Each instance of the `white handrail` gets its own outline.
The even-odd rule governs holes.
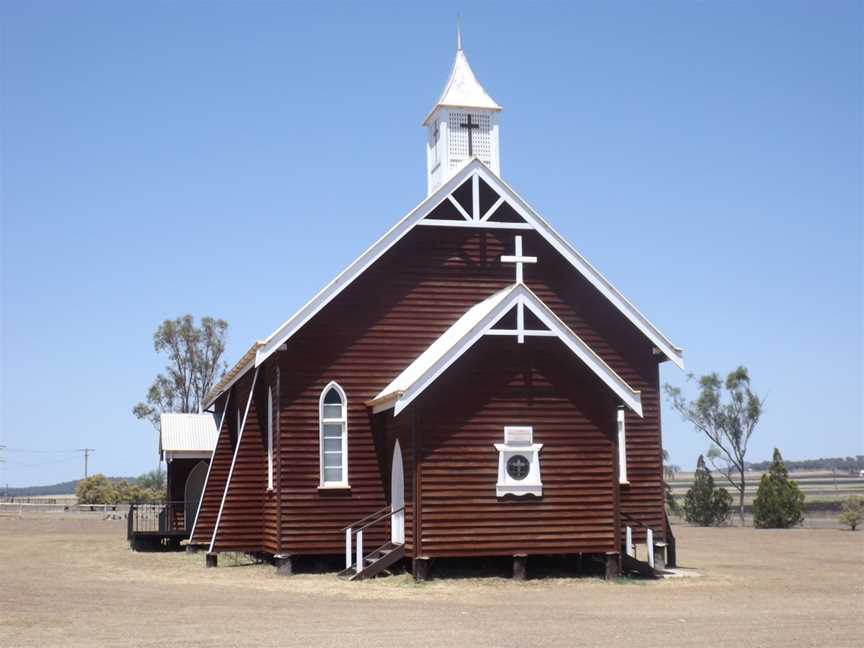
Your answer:
[[[346,569],[353,567],[359,572],[363,570],[363,533],[365,528],[370,527],[385,519],[390,518],[392,523],[393,516],[404,511],[404,506],[398,509],[389,511],[386,515],[383,514],[378,518],[364,524],[360,528],[355,531],[353,526],[345,527],[345,557]],[[352,552],[352,533],[356,535],[356,550]],[[353,524],[359,525],[375,515],[373,514]],[[352,563],[352,553],[355,557]]]
[[[359,573],[363,568],[363,531],[362,529],[357,532],[356,559],[356,572]]]
[[[648,555],[648,562],[651,567],[654,568],[655,564],[654,550],[653,533],[652,529],[648,528],[646,531],[646,539]]]

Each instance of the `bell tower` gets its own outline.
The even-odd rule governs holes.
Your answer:
[[[457,51],[449,78],[441,95],[436,104],[424,120],[423,125],[427,130],[427,194],[431,194],[465,163],[475,157],[487,165],[496,175],[500,175],[499,115],[501,108],[486,92],[477,80],[462,49],[461,30],[457,26]]]

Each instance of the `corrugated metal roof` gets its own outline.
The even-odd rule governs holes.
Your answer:
[[[203,405],[208,408],[212,403],[250,368],[253,366],[257,351],[266,343],[263,341],[256,341],[228,372],[223,376],[217,384],[213,386],[204,399]]]
[[[215,419],[212,414],[178,413],[163,413],[160,418],[161,435],[159,440],[162,452],[201,451],[212,452],[215,448],[218,435]]]

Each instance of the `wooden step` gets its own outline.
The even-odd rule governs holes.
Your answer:
[[[350,580],[361,580],[374,577],[382,572],[404,557],[404,546],[400,544],[395,544],[388,542],[364,557],[362,569],[358,572],[354,566],[339,572],[338,576]]]
[[[649,563],[641,561],[624,553],[621,554],[622,564],[622,571],[629,571],[634,572],[643,577],[655,579],[661,577],[660,573],[652,567]]]

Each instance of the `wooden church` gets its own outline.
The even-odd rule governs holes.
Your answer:
[[[513,557],[515,575],[522,575],[531,556],[578,556],[601,562],[608,577],[618,574],[638,544],[649,560],[661,561],[664,543],[671,540],[664,507],[659,365],[668,360],[683,368],[682,352],[500,177],[500,107],[475,79],[459,39],[452,71],[440,98],[422,122],[426,130],[427,196],[267,338],[256,341],[206,398],[220,431],[189,543],[207,549],[206,565],[215,566],[220,552],[245,552],[269,558],[285,574],[304,556],[344,556],[345,577],[367,578],[403,560],[418,580],[426,577],[432,560],[448,558]]]

